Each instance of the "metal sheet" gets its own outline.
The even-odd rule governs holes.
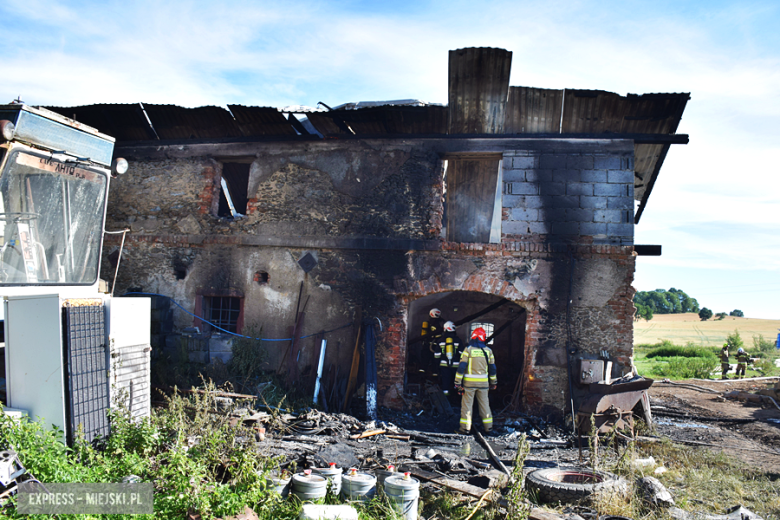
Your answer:
[[[150,344],[151,318],[151,299],[146,297],[115,297],[107,299],[108,324],[109,322],[108,332],[111,348],[121,348],[129,346]]]
[[[371,136],[410,134],[426,135],[446,133],[447,107],[439,106],[424,106],[420,107],[402,106],[382,106],[368,108],[336,110],[329,112],[307,115],[319,132],[325,135],[354,135]]]
[[[10,296],[5,300],[6,378],[9,406],[27,411],[31,418],[41,417],[45,426],[50,429],[54,426],[64,433],[66,429],[64,372],[62,351],[60,303],[58,295],[43,295],[41,296]]]
[[[512,53],[503,49],[489,48],[468,48],[449,51],[449,77],[448,90],[449,134],[484,134],[503,133],[506,107],[508,95]]]
[[[295,136],[297,134],[292,125],[276,108],[270,107],[261,107],[237,105],[228,105],[228,108],[232,114],[241,132],[245,136]],[[290,117],[296,117],[291,114]]]
[[[81,435],[89,443],[99,437],[107,437],[110,429],[109,424],[108,411],[110,404],[109,394],[108,357],[105,329],[105,308],[101,306],[65,307],[63,311],[65,323],[66,354],[68,373],[67,380],[68,384],[67,399],[69,414],[68,442],[72,443],[77,435]]]
[[[133,417],[149,416],[151,399],[150,386],[150,365],[151,299],[146,297],[107,298],[107,314],[109,343],[111,350],[111,394],[112,402],[123,402]]]
[[[651,94],[622,96],[609,92],[594,90],[573,90],[567,89],[564,95],[561,133],[641,133],[674,134],[690,95],[686,93],[676,94]]]
[[[144,108],[154,129],[161,139],[202,139],[238,137],[242,136],[241,130],[232,116],[225,108],[214,106],[207,106],[195,108],[185,108],[173,105],[162,105],[144,104]]]
[[[92,126],[112,136],[118,141],[152,140],[157,138],[146,117],[140,104],[136,103],[133,104],[101,104],[71,107],[46,107],[60,114]]]
[[[63,124],[27,111],[20,111],[16,124],[15,139],[28,143],[32,143],[50,150],[63,150],[75,156],[88,158],[97,163],[106,166],[111,164],[114,142]]]
[[[559,133],[560,129],[563,90],[545,89],[525,87],[510,87],[505,119],[504,134],[512,134]]]

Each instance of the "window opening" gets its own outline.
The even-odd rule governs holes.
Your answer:
[[[494,325],[491,323],[485,323],[475,322],[470,324],[469,336],[470,338],[475,329],[480,327],[484,329],[486,333],[486,337],[490,337],[494,331]],[[492,338],[486,345],[493,345],[494,341]]]
[[[207,310],[206,317],[209,322],[227,331],[234,333],[238,333],[237,327],[241,308],[241,298],[235,297],[215,297],[206,297]]]
[[[218,212],[218,217],[237,218],[243,217],[247,210],[249,173],[251,164],[247,163],[223,163],[222,172],[220,198]]]

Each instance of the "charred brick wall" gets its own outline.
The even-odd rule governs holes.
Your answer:
[[[329,335],[329,355],[326,361],[348,366],[355,330],[343,327],[353,322],[356,308],[382,324],[377,347],[380,404],[399,407],[407,358],[409,304],[422,296],[449,291],[476,291],[509,299],[526,309],[525,367],[521,377],[522,401],[528,410],[559,415],[567,408],[567,347],[587,357],[606,349],[616,361],[615,375],[630,369],[633,305],[633,225],[622,221],[633,216],[632,144],[564,143],[562,152],[554,143],[504,153],[502,242],[494,245],[440,242],[443,185],[441,158],[428,147],[408,141],[377,146],[355,141],[312,152],[303,145],[279,151],[261,143],[246,145],[238,152],[197,155],[171,149],[153,152],[121,151],[131,159],[131,172],[112,181],[107,228],[132,230],[126,241],[117,282],[117,295],[130,288],[167,295],[193,313],[203,295],[239,295],[244,301],[244,323],[268,338],[289,338],[301,287],[306,310],[303,334],[339,329]],[[215,216],[223,161],[249,161],[247,216],[236,221]],[[107,237],[102,276],[110,281],[121,237]],[[269,367],[279,366],[286,343],[264,343]],[[317,258],[317,266],[307,274],[296,263],[307,252]],[[174,309],[173,321],[178,329],[194,324],[192,316]],[[313,365],[314,339],[306,340],[301,367]],[[260,271],[268,276],[266,282],[257,282]]]

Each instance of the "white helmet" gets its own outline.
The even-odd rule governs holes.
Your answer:
[[[429,315],[433,318],[437,318],[441,315],[441,311],[437,308],[432,308],[429,313]]]
[[[456,326],[455,325],[452,321],[447,321],[444,325],[445,332],[446,331],[451,331],[451,332],[456,330]]]
[[[739,354],[744,353],[744,349],[743,348],[739,348],[738,351]]]

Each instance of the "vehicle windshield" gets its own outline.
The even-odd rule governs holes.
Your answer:
[[[100,251],[107,179],[104,174],[81,164],[60,161],[48,156],[16,150],[11,150],[0,181],[0,285],[37,284],[91,284],[96,281]]]

